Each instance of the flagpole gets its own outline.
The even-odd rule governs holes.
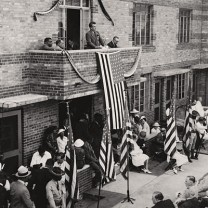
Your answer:
[[[135,199],[130,197],[130,193],[129,189],[130,191],[129,176],[129,170],[130,172],[129,165],[129,141],[127,141],[127,197],[123,199],[124,200],[120,203],[124,203],[125,201],[130,202],[133,204],[135,204],[132,202],[136,200]],[[126,97],[125,102],[125,112],[124,117],[125,115],[126,117],[125,113],[126,114],[128,113],[129,115],[127,103],[127,89],[125,89],[125,99]]]
[[[99,185],[98,197],[97,208],[99,208],[100,200],[101,189],[103,178],[101,177]],[[106,109],[106,122],[108,122],[109,116],[109,110],[111,109]],[[108,127],[109,129],[109,124],[107,125]],[[110,129],[106,130],[109,131],[109,130]]]

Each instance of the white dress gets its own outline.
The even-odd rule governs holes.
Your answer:
[[[188,163],[188,159],[186,155],[180,154],[177,150],[176,152],[173,156],[173,157],[171,158],[176,159],[176,164],[178,167],[186,163]]]
[[[130,153],[132,158],[132,162],[134,166],[138,167],[144,165],[144,162],[149,159],[149,158],[150,157],[145,154],[143,154],[143,150],[141,149],[140,148],[134,140],[134,151],[133,149]]]

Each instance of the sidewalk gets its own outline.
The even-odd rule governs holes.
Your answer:
[[[112,192],[112,194],[116,194],[120,197],[116,203],[114,201],[114,206],[106,206],[107,199],[100,200],[100,208],[111,208],[109,207],[118,208],[130,208],[128,207],[137,208],[144,208],[153,206],[151,198],[153,191],[160,191],[164,194],[165,198],[169,198],[173,200],[175,199],[175,192],[185,189],[184,183],[186,176],[191,175],[195,176],[197,180],[204,174],[208,172],[208,166],[204,164],[208,159],[208,155],[204,155],[200,154],[199,156],[199,160],[194,160],[193,163],[188,163],[183,166],[184,172],[179,172],[176,176],[171,170],[166,172],[165,173],[164,169],[168,163],[165,162],[153,167],[153,169],[150,168],[153,174],[147,174],[134,172],[130,172],[130,197],[135,198],[134,204],[127,202],[121,203],[122,198],[126,197],[127,193],[127,184],[121,175],[122,174],[117,175],[117,178],[115,182],[112,182],[104,186],[101,191],[102,196],[102,190],[108,192]],[[87,207],[92,208],[97,208],[97,203],[95,202],[88,206]],[[115,197],[109,197],[108,202],[111,200],[115,200]],[[98,193],[98,190],[93,190],[97,193]],[[81,207],[85,207],[87,206],[78,206]]]

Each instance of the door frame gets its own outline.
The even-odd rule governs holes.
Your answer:
[[[17,114],[17,118],[18,134],[18,149],[13,150],[6,152],[4,152],[4,157],[5,159],[8,158],[16,156],[18,156],[18,165],[20,166],[22,163],[22,117],[21,110],[14,110],[16,111],[12,111],[0,113],[0,118],[10,117],[11,116],[16,116]]]

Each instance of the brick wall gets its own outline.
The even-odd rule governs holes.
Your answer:
[[[43,134],[45,129],[51,125],[55,125],[58,126],[58,102],[56,101],[45,101],[47,102],[43,102],[31,105],[27,105],[23,107],[23,164],[25,164],[29,165],[28,163],[30,160],[32,155],[38,148],[42,141]]]

